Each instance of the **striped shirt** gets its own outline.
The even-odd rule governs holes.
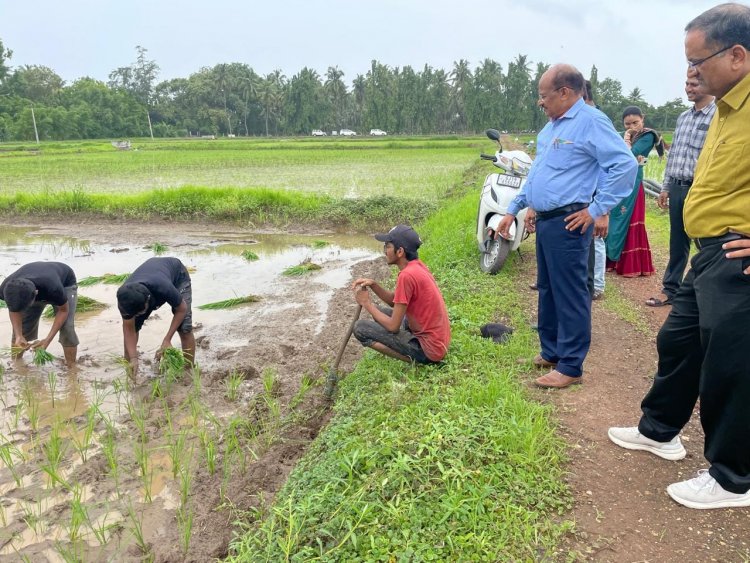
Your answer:
[[[672,146],[668,156],[665,172],[663,191],[668,191],[668,186],[671,180],[693,181],[695,165],[705,141],[707,131],[716,109],[715,101],[711,101],[708,105],[699,110],[694,107],[682,113],[678,118]]]

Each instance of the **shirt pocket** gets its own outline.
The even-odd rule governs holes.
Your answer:
[[[574,161],[576,152],[573,144],[560,144],[556,145],[552,145],[548,150],[547,164],[551,167],[559,170],[569,168]]]
[[[747,150],[748,145],[744,144],[728,143],[724,142],[717,145],[710,157],[709,164],[711,171],[711,180],[726,187],[729,192],[735,191],[739,188],[741,181],[747,181],[746,174],[741,174],[739,167],[744,158],[750,157],[750,151]]]

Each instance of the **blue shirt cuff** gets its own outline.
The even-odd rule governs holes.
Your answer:
[[[507,213],[512,215],[517,216],[521,209],[518,205],[513,202],[508,206]]]

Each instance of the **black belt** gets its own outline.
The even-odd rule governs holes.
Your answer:
[[[699,238],[695,239],[695,243],[697,247],[701,250],[707,246],[726,243],[731,241],[750,238],[746,236],[736,233],[729,233],[719,236],[713,237],[709,237]]]
[[[547,211],[536,211],[536,216],[537,220],[543,220],[552,218],[576,212],[588,207],[589,203],[575,203]]]
[[[693,184],[693,179],[684,180],[682,179],[671,179],[668,184],[681,187],[689,187]]]

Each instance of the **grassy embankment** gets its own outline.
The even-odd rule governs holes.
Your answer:
[[[115,151],[107,141],[43,143],[39,149],[34,145],[0,145],[0,183],[5,187],[0,197],[0,212],[15,216],[31,214],[55,215],[72,213],[109,218],[145,220],[152,218],[189,219],[200,218],[282,226],[291,222],[309,222],[355,228],[383,226],[395,220],[416,221],[427,216],[459,180],[467,164],[488,141],[476,138],[418,138],[342,140],[292,139],[167,140],[134,142],[131,151]]]
[[[528,328],[529,314],[514,286],[515,259],[495,278],[480,273],[473,231],[477,202],[476,190],[450,202],[418,227],[425,243],[420,252],[440,284],[450,311],[453,339],[445,366],[413,368],[370,352],[341,384],[333,419],[295,470],[269,510],[260,513],[245,535],[233,542],[232,561],[322,560],[327,561],[379,560],[530,560],[551,558],[560,537],[571,525],[560,518],[571,502],[563,481],[565,446],[555,432],[550,409],[530,399],[524,384],[532,367],[528,361],[537,352],[536,335]],[[505,318],[517,329],[510,343],[501,346],[478,336],[481,324]],[[486,171],[477,167],[473,184]]]

